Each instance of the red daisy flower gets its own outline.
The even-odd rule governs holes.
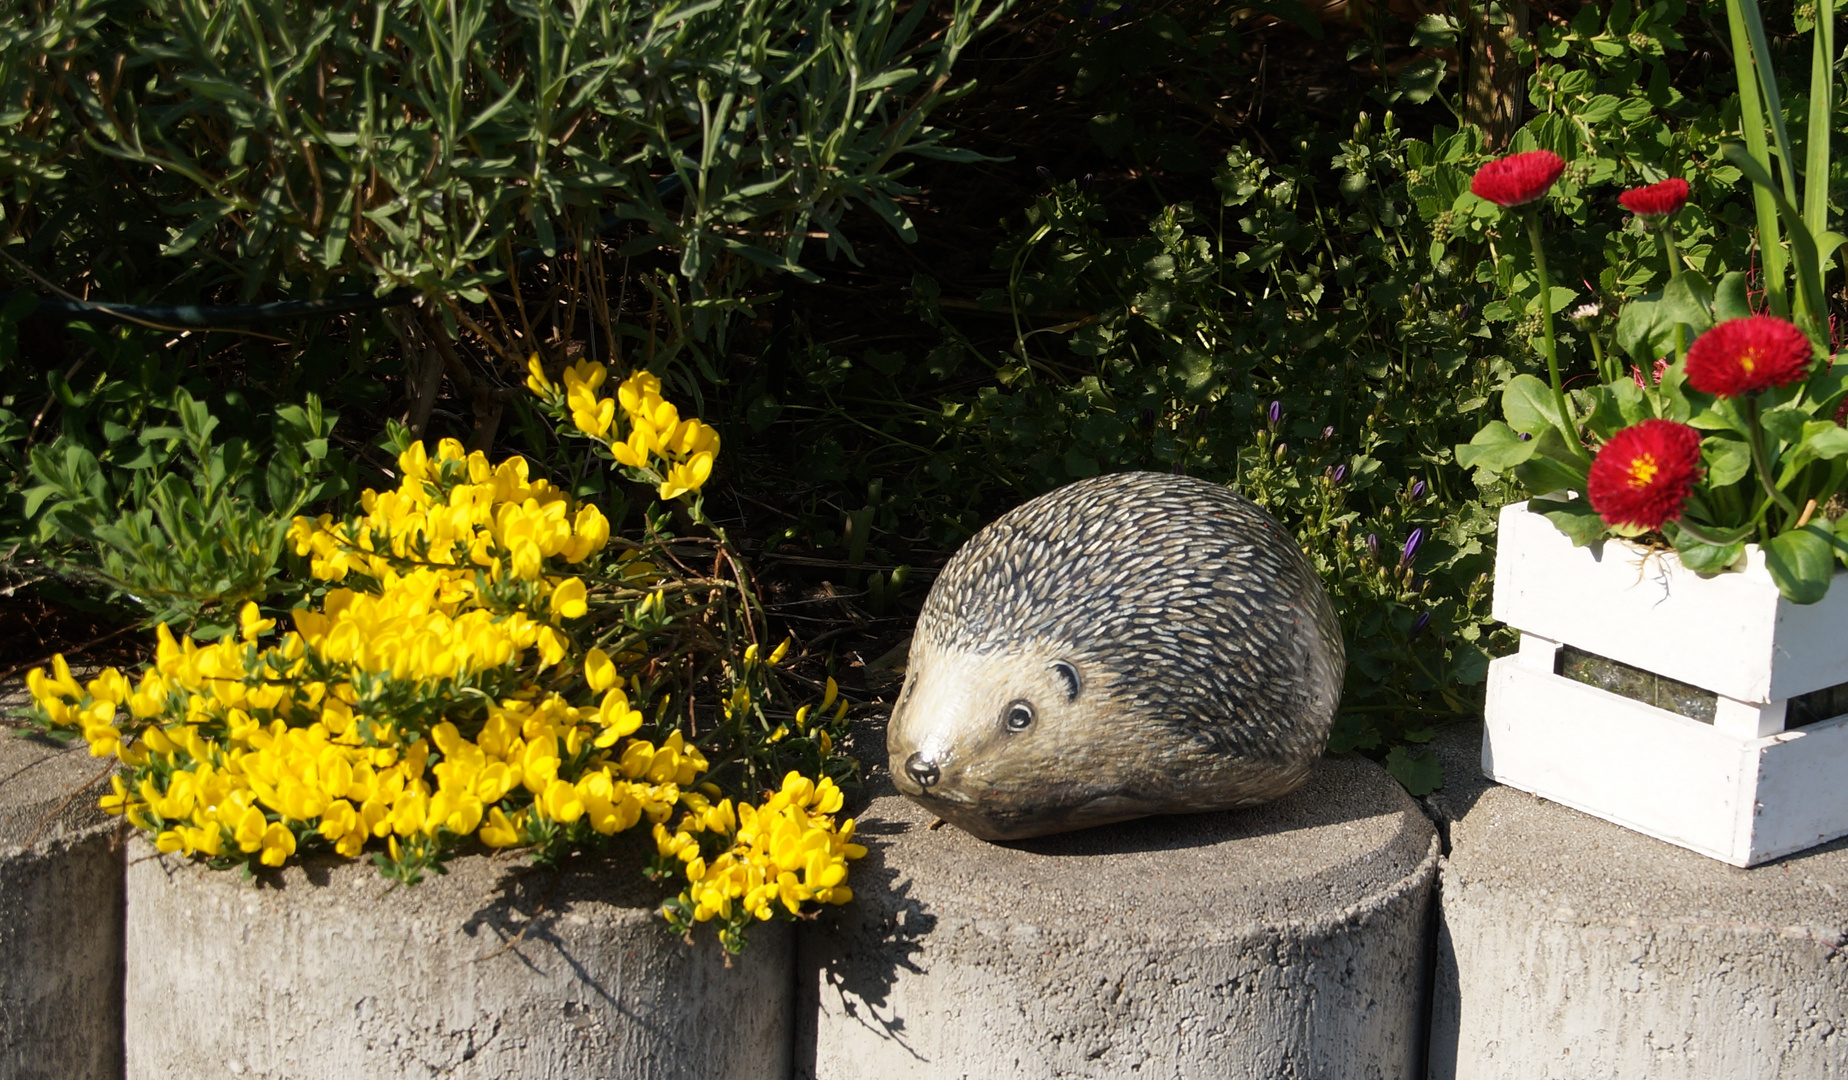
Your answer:
[[[1522,205],[1542,198],[1563,173],[1566,163],[1557,155],[1545,149],[1516,154],[1489,162],[1480,169],[1471,181],[1471,193],[1506,208]]]
[[[1599,450],[1588,471],[1587,494],[1592,506],[1608,525],[1654,530],[1679,517],[1699,472],[1701,435],[1689,426],[1669,420],[1651,419],[1619,431]]]
[[[1697,390],[1725,399],[1799,381],[1808,375],[1812,365],[1812,346],[1806,335],[1791,322],[1771,315],[1756,315],[1722,322],[1696,339],[1688,349],[1686,363],[1687,382]]]
[[[1625,191],[1618,196],[1620,204],[1637,215],[1646,218],[1658,218],[1673,214],[1683,208],[1689,196],[1689,185],[1684,179],[1671,178],[1650,185]]]

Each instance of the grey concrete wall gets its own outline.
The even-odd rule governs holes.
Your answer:
[[[156,858],[137,840],[128,873],[127,1075],[133,1080],[232,1077],[407,1077],[685,1080],[755,1080],[787,1076],[790,1053],[793,936],[787,924],[763,924],[729,970],[711,935],[691,948],[669,933],[653,909],[661,893],[637,874],[639,851],[602,865],[574,865],[563,873],[534,869],[518,859],[469,856],[452,861],[450,874],[391,891],[370,864],[322,858],[250,881],[174,857]]]
[[[1750,1078],[1808,1080],[1848,1077],[1848,840],[1747,870],[1732,867],[1484,779],[1479,774],[1480,727],[1447,732],[1440,742],[1448,778],[1445,789],[1426,800],[1448,833],[1449,852],[1441,874],[1441,909],[1430,1068],[1432,1080],[1727,1080]]]
[[[1241,812],[1146,819],[1057,837],[998,846],[973,839],[894,796],[879,797],[859,818],[870,856],[854,867],[855,902],[802,927],[798,965],[801,983],[796,1075],[823,1078],[1252,1077],[1396,1078],[1413,1076],[1420,1053],[1428,913],[1437,860],[1437,837],[1415,804],[1377,765],[1353,759],[1325,761],[1307,787],[1274,805]]]
[[[95,808],[97,797],[108,790],[106,783],[85,788],[104,774],[108,764],[90,757],[83,746],[65,747],[0,730],[0,1077],[17,1080],[112,1080],[122,1075],[123,851],[111,822]],[[20,704],[16,692],[0,703],[8,707]]]

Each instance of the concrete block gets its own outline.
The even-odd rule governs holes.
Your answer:
[[[122,1075],[123,855],[112,821],[95,808],[98,796],[107,792],[107,763],[91,758],[81,742],[72,748],[0,730],[0,1075],[15,1080],[112,1080]],[[19,691],[0,701],[7,708],[22,707]]]
[[[793,939],[788,923],[762,924],[730,968],[710,935],[693,947],[674,937],[655,913],[661,889],[639,877],[635,851],[603,863],[536,870],[518,858],[459,857],[447,875],[393,890],[370,863],[322,857],[250,880],[173,856],[157,857],[144,841],[136,841],[129,866],[126,1005],[127,1075],[134,1080],[231,1077],[456,1078],[757,1080],[787,1076],[790,1057]]]
[[[1747,870],[1729,866],[1480,777],[1481,727],[1470,725],[1444,732],[1436,745],[1446,764],[1446,787],[1425,800],[1446,835],[1448,852],[1443,868],[1429,1073],[1433,1080],[1692,1080],[1848,1077],[1848,839]]]
[[[998,845],[940,826],[908,800],[889,794],[873,799],[855,835],[870,851],[852,870],[856,901],[801,927],[798,964],[802,1003],[797,1035],[796,1076],[828,1079],[1099,1077],[1399,1078],[1413,1075],[1421,1050],[1423,985],[1437,841],[1428,819],[1383,770],[1362,759],[1330,759],[1304,788],[1276,803],[1250,810],[1144,819],[1070,834]]]

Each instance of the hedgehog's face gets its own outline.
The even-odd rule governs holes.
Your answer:
[[[1053,649],[983,654],[942,649],[918,643],[912,648],[906,681],[887,731],[890,771],[899,790],[962,829],[986,839],[1012,839],[1133,816],[1139,811],[1117,812],[1112,803],[1124,791],[1124,757],[1109,735],[1108,673],[1086,669]]]

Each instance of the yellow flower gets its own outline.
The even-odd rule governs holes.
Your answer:
[[[696,492],[709,478],[713,463],[712,452],[702,452],[695,455],[686,462],[674,464],[669,470],[666,479],[659,485],[658,492],[661,499],[670,499],[689,492]]]
[[[587,652],[584,666],[586,681],[592,691],[599,692],[608,689],[617,681],[618,675],[615,666],[606,652],[599,648],[592,648]]]
[[[539,355],[535,352],[529,358],[527,365],[529,375],[525,384],[534,394],[542,398],[549,399],[558,393],[558,387],[545,376]]]
[[[572,577],[557,585],[550,598],[551,610],[555,616],[567,619],[581,618],[588,610],[586,601],[587,591],[582,578]]]
[[[253,602],[246,602],[240,612],[241,638],[246,642],[254,642],[258,636],[270,630],[276,625],[275,620],[262,618],[257,604]]]
[[[292,832],[280,823],[271,823],[263,833],[260,843],[261,849],[260,860],[265,866],[280,867],[296,850],[296,841]]]
[[[481,826],[478,835],[484,845],[496,848],[512,847],[520,841],[520,831],[499,806],[495,806],[488,812],[487,823]]]

